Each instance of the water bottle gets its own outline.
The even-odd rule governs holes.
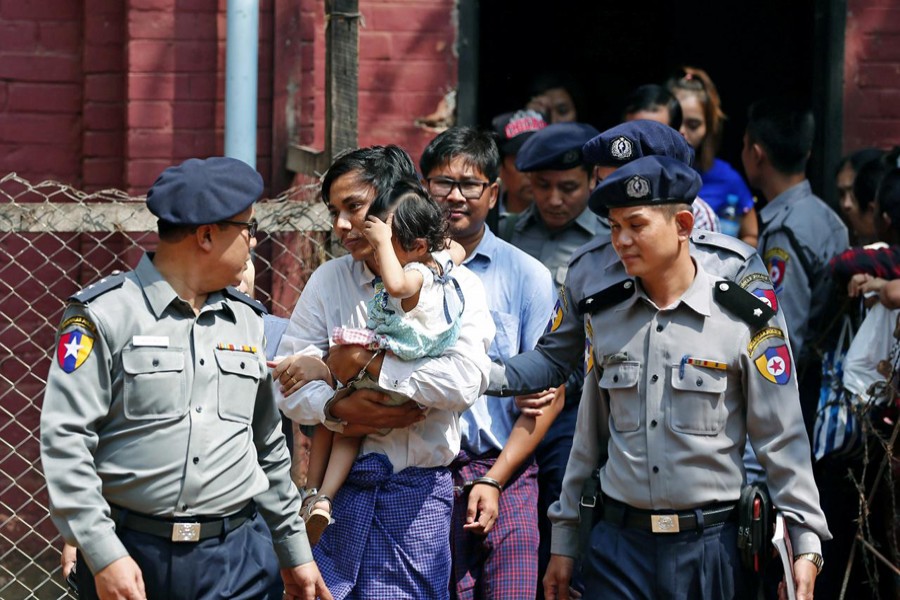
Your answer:
[[[740,226],[740,217],[738,209],[739,197],[735,194],[728,194],[726,198],[726,203],[720,211],[719,215],[721,232],[734,237],[738,237]]]

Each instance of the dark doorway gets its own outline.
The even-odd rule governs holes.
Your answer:
[[[840,2],[816,0],[741,2],[675,2],[660,0],[641,2],[617,2],[590,0],[520,0],[515,2],[492,0],[470,0],[469,9],[478,24],[473,36],[475,60],[460,63],[460,82],[478,82],[472,114],[478,125],[487,126],[494,115],[523,106],[529,100],[529,87],[536,74],[553,72],[569,75],[581,84],[583,95],[579,118],[602,130],[619,122],[624,95],[643,83],[661,83],[682,64],[704,68],[718,87],[727,119],[720,156],[738,168],[747,108],[755,99],[778,93],[792,93],[806,98],[816,109],[817,123],[829,122],[820,112],[822,101],[813,94],[813,85],[822,85],[822,61],[815,58],[816,49],[834,42],[825,38],[819,14]],[[815,155],[811,172],[822,172]],[[815,188],[823,182],[813,180]]]

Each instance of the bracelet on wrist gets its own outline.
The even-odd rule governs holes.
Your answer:
[[[821,573],[824,563],[823,557],[819,554],[815,553],[803,553],[794,557],[795,562],[801,559],[807,560],[813,563],[817,570],[817,576]]]

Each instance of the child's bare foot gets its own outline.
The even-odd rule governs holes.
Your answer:
[[[334,522],[331,517],[332,509],[332,501],[329,496],[322,494],[318,494],[316,490],[310,490],[309,494],[305,496],[302,504],[300,514],[306,524],[306,532],[311,547],[317,544],[328,525]]]

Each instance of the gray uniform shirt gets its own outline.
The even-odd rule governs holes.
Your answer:
[[[585,330],[584,313],[589,312],[592,301],[601,301],[605,290],[629,277],[612,246],[609,235],[600,234],[573,254],[568,266],[565,285],[560,291],[560,304],[550,329],[539,341],[535,351],[523,353],[510,359],[503,365],[496,363],[492,365],[489,393],[497,395],[523,394],[558,385],[585,359]],[[776,324],[784,330],[784,321],[766,269],[760,257],[752,247],[730,236],[718,233],[694,230],[691,237],[691,256],[709,272],[720,278],[734,281],[777,310]]]
[[[598,463],[603,443],[608,449],[608,460],[601,471],[601,483],[604,494],[632,506],[653,510],[686,510],[714,503],[738,501],[743,480],[742,453],[747,435],[767,472],[773,503],[790,518],[794,553],[821,552],[821,539],[830,539],[812,473],[809,445],[800,411],[795,371],[783,331],[773,323],[752,328],[715,293],[735,286],[709,274],[699,264],[693,284],[674,305],[661,309],[648,298],[636,280],[622,284],[633,292],[626,299],[606,305],[587,316],[595,360],[585,383],[576,432],[560,498],[548,511],[553,524],[552,553],[573,556],[577,555],[578,502],[582,483]],[[746,296],[746,292],[735,288],[730,293]]]
[[[86,289],[66,309],[48,379],[41,420],[41,449],[53,520],[66,541],[79,547],[93,573],[128,553],[115,534],[109,503],[154,516],[223,516],[234,513],[254,499],[272,531],[276,552],[283,568],[313,560],[299,513],[300,497],[289,476],[290,459],[281,430],[280,416],[273,398],[271,376],[265,364],[263,321],[255,309],[228,292],[211,293],[198,315],[178,296],[145,254],[135,270],[99,285],[113,288],[98,294]]]
[[[848,230],[835,212],[812,192],[808,181],[804,180],[775,197],[760,212],[762,227],[758,246],[784,311],[794,354],[799,358],[804,358],[804,345],[815,336],[809,327],[822,312],[827,302],[834,302],[829,293],[828,264],[831,258],[849,247]]]
[[[609,229],[602,219],[587,208],[575,219],[561,229],[550,230],[543,221],[537,208],[533,204],[520,214],[509,242],[540,261],[549,269],[558,288],[565,283],[569,261],[576,249],[591,241],[598,233],[608,233]]]

